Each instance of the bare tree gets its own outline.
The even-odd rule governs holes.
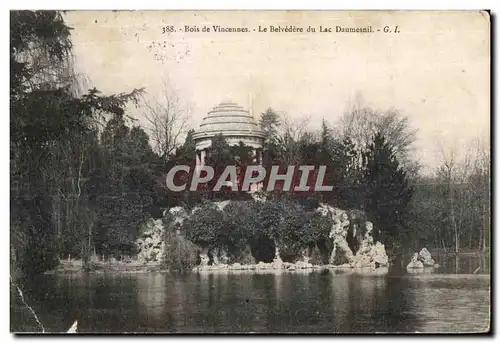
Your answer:
[[[459,232],[456,219],[455,212],[455,185],[456,179],[457,165],[455,159],[455,153],[456,152],[452,151],[447,155],[440,145],[443,157],[443,163],[437,174],[442,176],[441,180],[443,184],[447,190],[449,205],[449,218],[452,229],[454,233],[455,252],[458,252],[459,248]]]
[[[475,157],[472,167],[473,169],[473,176],[470,181],[471,187],[477,199],[479,199],[478,207],[477,211],[480,218],[480,233],[478,245],[478,248],[484,251],[487,247],[486,241],[489,240],[489,232],[491,224],[491,167],[490,144],[489,140],[484,140],[476,139],[471,143],[471,148]]]
[[[412,129],[409,118],[405,116],[397,109],[393,108],[383,111],[376,110],[365,105],[359,95],[341,118],[336,129],[338,135],[342,138],[348,138],[354,143],[357,148],[362,150],[370,144],[374,136],[378,133],[382,134],[395,152],[399,161],[405,168],[409,172],[416,174],[419,165],[409,157],[412,146],[416,139],[417,130]]]
[[[437,179],[445,191],[446,196],[444,210],[453,234],[454,249],[456,253],[468,242],[468,248],[474,247],[472,241],[474,237],[478,238],[477,248],[486,250],[486,242],[490,225],[490,160],[488,148],[482,143],[476,140],[465,148],[463,152],[459,155],[455,149],[446,150],[439,144],[439,149],[443,160],[437,174]]]
[[[281,123],[278,129],[278,136],[283,140],[291,140],[296,142],[301,140],[308,131],[308,126],[310,121],[310,117],[306,117],[292,118],[285,113],[280,113],[280,121]]]
[[[86,269],[89,268],[89,263],[91,259],[92,249],[92,234],[95,224],[97,220],[97,214],[93,209],[87,206],[82,210],[81,226],[82,224],[81,233],[81,244],[82,250],[81,254],[84,266]],[[94,248],[94,254],[95,252],[95,246]]]
[[[298,161],[299,156],[299,143],[306,141],[313,141],[313,137],[310,137],[311,133],[307,131],[310,117],[290,118],[287,114],[283,113],[280,116],[280,124],[277,129],[276,140],[281,149],[282,156],[285,162],[292,164]]]
[[[169,83],[164,81],[163,84],[163,98],[160,100],[154,99],[145,103],[146,110],[145,117],[149,125],[150,136],[155,150],[163,159],[168,159],[178,146],[182,135],[186,132],[187,124],[190,116],[191,108],[190,104],[182,102],[177,92]]]

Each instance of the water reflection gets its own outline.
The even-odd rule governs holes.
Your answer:
[[[422,332],[433,332],[437,331],[445,333],[464,332],[485,331],[489,328],[490,312],[490,295],[489,278],[485,277],[446,277],[442,278],[423,275],[419,277],[408,278],[409,285],[408,292],[410,296],[418,301],[420,305],[413,308],[413,313],[420,318],[420,323],[417,329]]]
[[[469,274],[477,273],[482,274],[490,274],[490,258],[489,254],[454,254],[450,253],[446,254],[442,253],[437,254],[433,254],[434,260],[441,266],[437,269],[439,273]]]
[[[422,268],[413,268],[407,269],[407,273],[410,274],[432,274],[438,272],[437,269],[438,268],[429,267],[426,267]]]
[[[87,332],[417,332],[462,332],[484,330],[488,327],[489,317],[490,282],[488,276],[443,274],[397,275],[384,273],[371,275],[341,272],[322,273],[318,272],[283,272],[276,274],[242,273],[173,275],[165,273],[117,275],[45,276],[24,286],[25,294],[49,331],[62,331],[67,329],[75,319],[79,319],[79,330]],[[14,297],[11,310],[13,331],[37,331],[36,325]]]

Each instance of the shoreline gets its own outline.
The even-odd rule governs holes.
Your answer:
[[[388,270],[389,266],[381,266],[377,268],[373,266],[354,267],[348,264],[338,265],[315,265],[305,262],[299,261],[295,263],[285,262],[273,263],[267,263],[261,262],[253,264],[242,264],[238,263],[197,266],[185,272],[192,273],[213,273],[236,272],[267,272],[271,273],[284,272],[319,271],[328,270],[351,270],[368,272],[372,272],[378,270]],[[104,262],[92,263],[89,271],[84,271],[82,260],[74,260],[70,261],[64,260],[56,268],[45,272],[44,274],[50,275],[87,273],[92,274],[115,273],[129,274],[134,273],[171,272],[168,268],[163,267],[161,263],[157,262],[142,263]]]
[[[201,274],[248,274],[252,273],[259,274],[307,273],[313,272],[339,274],[342,273],[365,275],[387,275],[392,264],[376,267],[372,266],[354,267],[348,264],[338,265],[314,265],[300,261],[295,263],[282,262],[280,263],[260,263],[244,265],[238,263],[232,264],[223,264],[208,266],[197,266],[190,270],[183,271],[186,273]],[[134,274],[157,273],[167,273],[172,272],[167,268],[163,267],[160,263],[156,262],[152,263],[139,263],[107,262],[91,263],[91,270],[85,271],[81,260],[66,261],[61,262],[55,269],[44,272],[43,275],[68,275],[91,274]],[[406,276],[429,275],[433,274],[446,275],[456,275],[456,277],[475,276],[486,276],[490,277],[490,274],[481,273],[473,274],[461,274],[439,273],[440,268],[428,267],[418,269],[405,269],[404,273]]]
[[[238,263],[197,266],[189,270],[185,270],[186,273],[196,273],[200,274],[215,273],[271,273],[294,272],[332,271],[339,272],[351,272],[368,275],[373,273],[382,274],[383,270],[387,270],[394,264],[390,262],[385,266],[370,266],[356,267],[349,264],[337,265],[315,265],[306,262],[300,261],[293,263],[287,262],[276,261],[268,263],[262,262],[251,264],[242,264]],[[136,261],[124,262],[117,261],[111,262],[90,262],[90,270],[86,271],[83,268],[83,264],[82,260],[74,259],[76,260],[61,260],[59,265],[53,269],[44,272],[43,274],[50,275],[78,274],[82,273],[95,274],[113,273],[117,274],[158,273],[170,272],[169,268],[164,267],[161,262],[154,262],[140,263]],[[446,253],[442,252],[435,254],[440,249],[432,249],[433,255],[462,256],[472,256],[489,255],[489,251],[484,252],[478,251],[466,251],[457,253],[451,252]],[[417,268],[413,269],[405,270],[407,275],[416,274],[432,274],[437,271],[439,273],[440,268],[426,267],[422,269]],[[491,275],[479,273],[473,275]],[[456,274],[459,275],[470,275],[468,274]]]
[[[195,269],[184,272],[185,274],[210,275],[222,275],[255,274],[272,274],[276,275],[287,274],[331,273],[331,275],[348,274],[355,274],[363,276],[388,276],[390,267],[381,267],[377,268],[365,267],[346,267],[331,265],[324,265],[311,268],[295,269],[272,268],[260,269],[253,268],[249,269]],[[145,274],[156,274],[171,273],[169,269],[160,268],[122,269],[114,269],[85,271],[82,269],[67,271],[48,271],[41,275],[64,275],[68,276],[75,275],[122,275]],[[475,274],[467,273],[441,273],[437,270],[431,267],[426,267],[425,269],[406,271],[405,272],[394,276],[409,278],[431,278],[436,277],[450,279],[475,278],[491,278],[491,273],[479,273]]]

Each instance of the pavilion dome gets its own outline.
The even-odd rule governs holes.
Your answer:
[[[236,145],[241,141],[247,145],[257,148],[262,148],[264,137],[264,133],[248,110],[237,104],[232,102],[223,102],[211,109],[203,119],[199,128],[192,137],[195,141],[197,150],[202,150],[208,148],[211,144],[212,138],[220,134],[224,136],[230,145]]]

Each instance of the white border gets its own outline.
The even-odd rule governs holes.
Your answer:
[[[454,9],[458,10],[465,9],[486,9],[495,8],[495,0],[471,1],[457,1],[447,0],[437,1],[433,0],[407,1],[388,0],[375,2],[368,0],[354,0],[341,2],[314,0],[303,1],[295,0],[284,1],[274,0],[235,1],[231,2],[217,0],[205,1],[201,0],[163,1],[162,2],[149,0],[137,1],[128,0],[97,1],[74,1],[70,2],[61,0],[53,0],[41,2],[26,0],[14,2],[10,9],[101,9],[198,9],[277,9],[285,10],[298,9],[335,9],[339,10],[372,9],[419,9],[423,10],[430,9]]]

